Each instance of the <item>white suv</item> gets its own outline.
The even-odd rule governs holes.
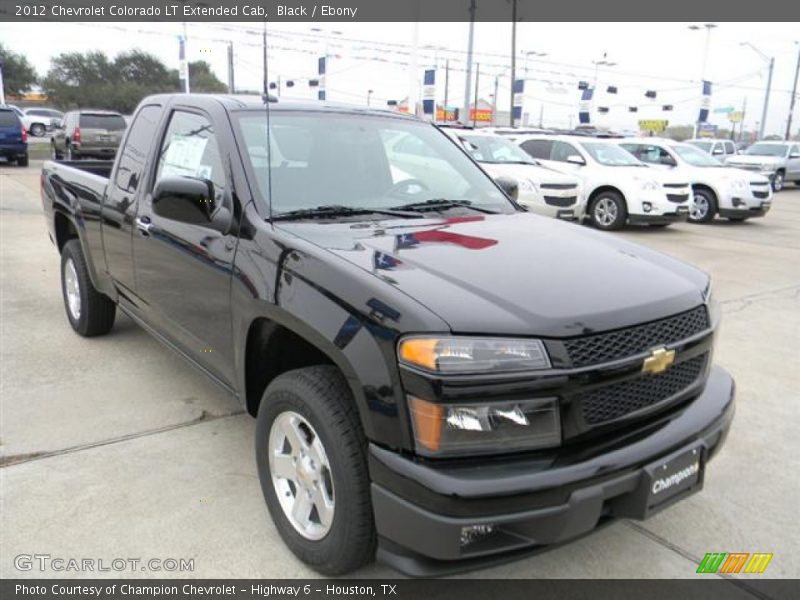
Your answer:
[[[690,222],[707,223],[712,221],[716,215],[736,221],[742,221],[749,218],[764,216],[771,206],[772,192],[769,178],[757,174],[726,166],[693,145],[657,138],[631,138],[618,141],[619,145],[630,152],[641,161],[688,179],[692,186],[695,206],[689,217]]]
[[[565,174],[540,164],[512,142],[505,138],[471,130],[442,128],[444,132],[458,143],[494,178],[501,176],[510,177],[518,183],[518,202],[534,213],[567,220],[580,220],[584,218],[585,200],[581,180],[577,177]]]
[[[576,175],[581,178],[587,198],[587,216],[597,228],[605,230],[618,230],[626,223],[665,226],[677,221],[685,221],[693,207],[690,184],[687,179],[654,169],[643,163],[618,145],[615,139],[601,139],[583,136],[555,135],[529,135],[517,137],[514,141],[530,155],[548,166]]]

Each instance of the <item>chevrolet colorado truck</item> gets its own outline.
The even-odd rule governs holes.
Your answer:
[[[719,316],[707,274],[664,255],[613,236],[526,212],[461,149],[433,125],[408,115],[321,103],[293,103],[257,98],[182,94],[147,97],[138,107],[114,162],[46,162],[41,175],[42,198],[49,234],[61,256],[62,293],[68,322],[80,336],[109,335],[118,309],[235,396],[256,419],[255,456],[266,505],[284,542],[301,559],[326,575],[350,572],[376,557],[411,575],[440,574],[506,560],[577,537],[615,518],[645,518],[702,489],[707,464],[723,444],[734,413],[734,381],[711,360]],[[393,165],[387,148],[400,134],[451,166],[450,178],[408,174]]]

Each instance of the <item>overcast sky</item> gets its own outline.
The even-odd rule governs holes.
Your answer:
[[[608,115],[593,115],[594,122],[616,128],[634,129],[639,118],[668,118],[671,124],[690,124],[697,116],[705,32],[689,30],[688,23],[519,23],[518,28],[518,75],[525,73],[525,52],[547,52],[545,57],[528,56],[525,112],[537,122],[542,108],[545,126],[566,126],[576,122],[579,80],[594,81],[594,61],[604,59],[617,65],[598,70],[599,106],[610,106]],[[419,52],[417,77],[409,78],[415,27],[409,23],[332,23],[320,25],[326,33],[311,31],[313,24],[281,24],[269,25],[270,79],[297,80],[292,90],[284,89],[283,96],[315,97],[316,91],[308,87],[307,80],[316,76],[317,58],[327,51],[332,57],[327,79],[328,99],[364,104],[370,88],[374,105],[407,97],[412,80],[420,94],[423,68],[432,67],[438,53],[437,100],[444,101],[444,64],[448,57],[451,65],[448,101],[450,105],[463,105],[468,23],[420,23],[416,29]],[[761,119],[768,63],[743,41],[776,58],[766,133],[784,133],[800,38],[798,23],[721,23],[712,31],[706,77],[714,83],[712,108],[734,107],[740,111],[746,101],[746,127],[752,130]],[[103,50],[112,55],[135,47],[154,53],[170,67],[178,68],[178,36],[183,29],[180,23],[1,24],[0,37],[8,47],[27,56],[41,74],[47,71],[52,56],[69,51]],[[234,42],[236,87],[255,90],[261,87],[261,42],[257,23],[189,24],[187,28],[189,60],[206,59],[221,80],[227,82],[226,41]],[[499,109],[509,110],[510,23],[477,23],[475,29],[475,61],[480,63],[479,97],[491,102],[497,76]],[[727,126],[725,114],[712,114],[711,123]],[[648,100],[643,94],[648,90],[658,91],[656,100]],[[619,88],[615,96],[603,92],[610,84]],[[674,104],[674,112],[661,112],[662,104]],[[628,113],[627,106],[639,106],[638,114]],[[800,107],[795,108],[795,123],[800,124]],[[425,46],[443,47],[435,52]]]

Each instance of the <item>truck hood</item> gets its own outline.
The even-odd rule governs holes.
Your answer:
[[[507,215],[478,215],[452,218],[321,223],[317,222],[280,223],[279,227],[352,263],[416,300],[447,322],[453,332],[554,337],[563,337],[622,327],[674,314],[699,305],[708,279],[701,271],[651,250],[604,233],[526,213]]]
[[[529,179],[538,184],[544,183],[555,184],[568,184],[579,185],[579,180],[577,177],[565,174],[547,167],[536,165],[486,163],[480,163],[483,168],[494,178],[502,175],[509,176],[519,179]]]
[[[770,156],[748,155],[736,155],[726,159],[726,164],[733,165],[778,165],[784,162],[785,158]]]

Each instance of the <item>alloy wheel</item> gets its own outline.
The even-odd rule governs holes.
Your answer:
[[[316,431],[304,417],[294,411],[285,411],[277,416],[271,426],[268,443],[270,473],[277,498],[287,520],[300,535],[310,540],[319,540],[325,537],[332,526],[335,507],[333,483],[330,464],[324,446]]]
[[[618,216],[618,208],[615,202],[611,198],[605,197],[601,197],[596,203],[593,211],[595,220],[602,226],[607,227],[614,223]]]
[[[77,272],[73,261],[71,258],[66,261],[64,269],[64,278],[68,309],[74,321],[79,321],[81,316],[81,304],[80,287]]]

